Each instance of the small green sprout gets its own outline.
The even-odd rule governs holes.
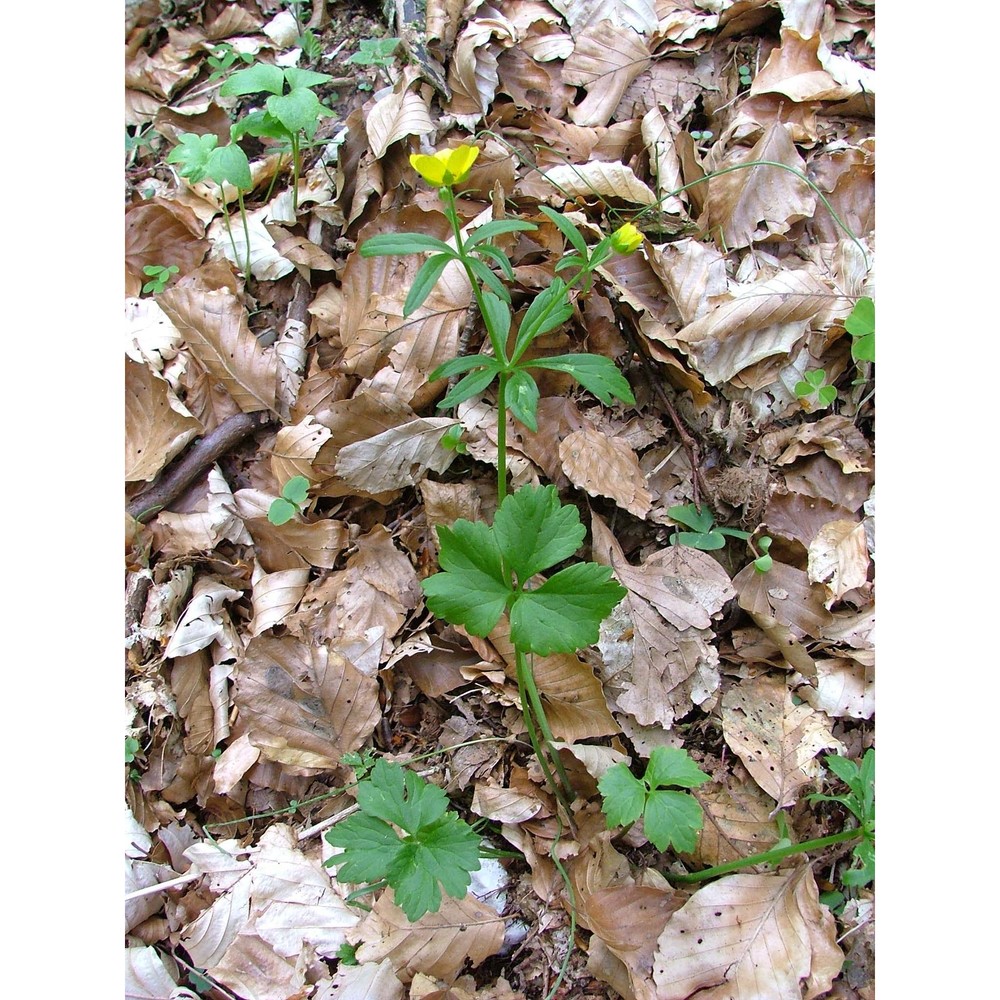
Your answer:
[[[748,65],[741,65],[738,67],[739,81],[741,87],[749,87],[752,81],[752,71]]]
[[[689,133],[694,141],[706,143],[714,137],[714,133],[710,130],[693,130]]]
[[[352,945],[344,941],[337,951],[336,956],[340,964],[346,966],[356,966],[360,964],[356,958],[357,945]]]
[[[157,294],[163,292],[171,277],[179,271],[178,265],[163,266],[157,265],[148,265],[143,267],[143,273],[151,278],[142,287],[142,292]]]
[[[875,310],[873,300],[869,297],[861,297],[845,321],[845,330],[853,336],[852,351],[852,358],[858,362],[875,362]]]
[[[125,741],[125,763],[130,764],[134,761],[141,748],[139,741],[132,737],[127,737]]]
[[[380,68],[386,68],[391,65],[393,55],[401,41],[397,36],[378,39],[373,38],[360,40],[360,50],[346,59],[345,63],[365,66],[374,66]]]
[[[665,851],[671,844],[677,852],[692,853],[696,849],[698,833],[703,826],[703,814],[699,802],[686,791],[667,790],[671,786],[687,789],[697,787],[710,779],[709,775],[701,771],[685,750],[672,747],[657,747],[651,754],[643,777],[639,779],[634,776],[624,762],[615,765],[604,774],[597,785],[603,797],[602,809],[606,816],[609,828],[616,826],[628,827],[643,815],[645,835],[658,850]]]
[[[207,58],[207,62],[213,71],[209,77],[210,83],[225,76],[238,60],[247,65],[254,60],[251,54],[237,51],[232,45],[226,42],[220,42],[212,48],[211,53]]]
[[[826,384],[826,373],[824,369],[815,369],[804,373],[804,380],[798,382],[793,389],[800,399],[807,399],[815,393],[820,407],[828,406],[836,400],[838,393],[835,386]]]
[[[769,549],[772,543],[771,537],[765,535],[758,539],[757,546],[761,554],[754,561],[755,572],[766,573],[773,567],[773,559],[769,553]]]
[[[321,56],[323,51],[322,44],[317,36],[313,33],[311,29],[307,29],[297,38],[297,43],[309,62],[316,62]]]
[[[291,478],[282,488],[281,496],[272,502],[267,515],[269,522],[278,526],[285,524],[300,512],[301,506],[307,499],[309,486],[309,481],[305,476],[298,475]]]
[[[463,429],[461,425],[453,425],[442,437],[441,444],[450,450],[454,451],[458,454],[467,454],[468,450],[467,446],[462,439]]]
[[[672,545],[680,544],[708,551],[721,549],[726,545],[726,536],[746,540],[750,538],[750,532],[732,528],[714,526],[714,516],[706,505],[700,511],[693,503],[669,508],[667,512],[668,516],[679,524],[693,530],[671,533],[669,540]]]

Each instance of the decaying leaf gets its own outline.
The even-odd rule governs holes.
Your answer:
[[[738,755],[757,784],[776,801],[778,810],[794,804],[802,787],[817,778],[820,769],[815,755],[825,749],[843,751],[844,747],[832,734],[828,718],[804,704],[795,705],[788,687],[778,679],[762,676],[733,686],[723,697],[722,708],[723,731],[727,744]]]
[[[836,927],[832,914],[818,902],[818,891],[809,865],[804,865],[787,875],[732,874],[698,890],[668,922],[658,940],[653,966],[657,1000],[685,1000],[697,991],[698,1000],[724,1000],[731,997],[765,997],[783,1000],[809,1000],[828,992],[845,959],[836,942]]]
[[[553,187],[553,200],[559,195],[584,198],[612,198],[642,205],[651,205],[657,201],[657,195],[644,183],[637,178],[631,168],[623,164],[592,161],[581,165],[568,164],[547,169],[542,175]]]
[[[837,603],[849,591],[866,586],[870,560],[864,524],[853,520],[835,520],[824,525],[813,539],[809,546],[808,571],[810,582],[824,584],[828,596],[827,607]]]
[[[617,504],[642,519],[650,511],[651,498],[634,452],[624,440],[609,437],[595,428],[585,427],[569,434],[559,445],[559,454],[563,469],[570,481],[593,496],[601,495],[611,497]]]

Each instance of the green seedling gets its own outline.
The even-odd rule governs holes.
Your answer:
[[[677,852],[692,853],[696,849],[698,834],[703,824],[703,811],[697,800],[687,792],[674,790],[695,788],[709,780],[709,776],[700,770],[684,749],[671,747],[657,747],[652,751],[643,778],[636,778],[625,763],[617,764],[604,773],[598,784],[603,800],[602,806],[609,828],[620,826],[627,829],[642,816],[646,838],[661,852],[671,847]]]
[[[772,543],[772,539],[766,535],[758,538],[755,549],[752,542],[750,544],[756,554],[758,548],[761,554],[755,558],[754,563],[755,571],[759,573],[766,573],[773,567],[773,559],[769,553],[769,549]]]
[[[709,130],[693,130],[689,133],[694,141],[706,143],[714,137],[714,133]]]
[[[343,765],[352,769],[359,780],[367,777],[375,765],[377,758],[372,750],[367,748],[359,752],[351,752],[345,753],[341,759]]]
[[[382,69],[389,67],[392,63],[394,54],[400,43],[400,39],[397,37],[377,38],[359,40],[359,51],[347,58],[345,63],[366,66],[372,66]]]
[[[207,58],[207,62],[212,71],[207,82],[211,83],[225,76],[238,61],[244,64],[253,63],[253,55],[237,51],[233,46],[226,42],[220,42],[212,48],[211,53]]]
[[[151,278],[142,287],[142,292],[157,294],[163,292],[171,277],[179,271],[178,266],[174,265],[167,266],[153,265],[143,266],[143,273]]]
[[[818,794],[807,796],[809,800],[835,801],[845,805],[858,821],[859,826],[847,828],[835,834],[792,845],[787,835],[787,827],[782,814],[778,814],[783,838],[770,850],[687,875],[670,875],[671,879],[684,883],[697,882],[727,874],[749,866],[777,864],[789,856],[819,850],[835,844],[860,840],[853,852],[856,865],[845,873],[841,882],[846,886],[865,886],[875,879],[875,808],[874,797],[875,749],[868,749],[860,766],[848,759],[830,755],[824,757],[824,763],[849,786],[849,794],[833,796]]]
[[[234,140],[219,148],[216,134],[179,133],[178,137],[179,143],[168,155],[167,162],[177,164],[180,175],[196,183],[207,177],[214,181],[219,187],[225,225],[229,235],[235,262],[239,256],[226,209],[226,200],[223,184],[228,183],[236,187],[246,243],[245,275],[250,278],[250,235],[243,193],[252,189],[253,183],[247,156]]]
[[[336,954],[337,959],[340,964],[344,966],[356,966],[360,964],[356,957],[356,953],[358,946],[344,942],[339,948]]]
[[[300,512],[302,505],[308,497],[309,481],[306,477],[298,475],[291,478],[284,486],[281,491],[281,496],[273,501],[269,508],[267,516],[270,523],[279,526],[288,522]]]
[[[750,532],[732,528],[714,526],[714,516],[706,505],[699,510],[693,503],[669,508],[667,512],[668,516],[679,524],[692,530],[677,532],[670,535],[669,540],[672,545],[680,544],[706,551],[718,550],[726,545],[726,536],[746,540],[750,538]]]
[[[826,373],[824,369],[815,369],[804,373],[804,380],[798,382],[794,388],[797,398],[806,399],[815,394],[820,406],[824,407],[829,405],[836,400],[838,393],[835,386],[826,384]]]
[[[322,44],[319,38],[310,29],[306,29],[297,39],[297,43],[310,63],[318,61],[323,51]]]
[[[875,362],[875,311],[873,299],[867,297],[861,297],[845,321],[845,329],[853,337],[852,348],[852,358],[857,362]]]
[[[448,798],[442,790],[400,765],[379,760],[368,777],[357,783],[357,802],[360,812],[340,822],[325,835],[330,845],[345,849],[324,864],[338,867],[337,880],[345,883],[392,886],[396,904],[402,908],[410,922],[441,908],[442,890],[453,898],[463,898],[471,882],[471,872],[480,869],[480,839],[469,825],[448,809]]]
[[[752,81],[752,71],[748,65],[740,65],[738,68],[739,82],[741,87],[749,87]]]
[[[125,741],[125,763],[130,764],[134,762],[140,750],[141,746],[138,740],[132,737],[127,737]]]
[[[242,96],[252,94],[266,94],[265,108],[251,113],[233,125],[232,133],[234,140],[249,135],[259,138],[272,138],[288,144],[292,154],[293,176],[293,211],[297,212],[297,190],[301,167],[301,144],[303,136],[310,141],[314,138],[321,117],[333,115],[333,111],[321,103],[312,88],[333,79],[330,75],[292,67],[282,69],[272,64],[259,63],[234,73],[219,90],[220,96]]]
[[[460,454],[467,454],[468,450],[467,446],[462,439],[463,429],[461,425],[454,425],[445,432],[441,439],[441,445]]]

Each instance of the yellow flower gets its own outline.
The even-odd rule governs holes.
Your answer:
[[[418,154],[411,154],[409,160],[414,169],[429,183],[435,186],[449,186],[461,182],[468,174],[479,153],[479,148],[471,145],[461,145],[453,149],[439,151],[432,155]]]
[[[611,236],[611,245],[616,252],[626,255],[634,252],[642,244],[643,236],[633,224],[627,223],[617,229]]]

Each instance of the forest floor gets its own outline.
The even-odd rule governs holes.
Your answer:
[[[833,837],[858,825],[844,781],[874,747],[874,15],[867,0],[545,0],[376,4],[143,0],[126,6],[126,996],[263,1000],[371,998],[704,1000],[874,996],[874,883],[865,870],[867,840]],[[496,468],[506,450],[510,491],[551,484],[584,544],[530,570],[532,577],[577,553],[625,592],[589,643],[529,658],[566,794],[532,753],[513,611],[483,628],[433,612],[425,581],[457,562],[448,540],[501,523]],[[489,219],[517,218],[535,227],[495,235],[515,331],[554,280],[572,228],[589,250],[626,225],[643,237],[635,252],[613,252],[570,294],[566,317],[531,340],[526,360],[596,354],[627,380],[629,394],[599,399],[564,370],[535,367],[537,430],[500,408],[492,384],[440,409],[453,378],[428,378],[444,362],[491,348],[468,277],[450,262],[417,308],[406,308],[424,254],[362,255],[364,241],[402,232],[447,241],[452,234],[442,198],[409,157],[472,144],[479,154],[455,186],[455,209],[466,239]],[[470,872],[431,839],[407,880],[362,842],[374,874],[349,883],[326,836],[359,820],[394,839],[418,801],[482,839],[482,865]],[[825,844],[698,882],[685,877],[782,846],[820,840]],[[639,813],[614,823],[612,775],[639,788]],[[292,156],[275,120],[305,120],[294,200]],[[636,782],[665,760],[681,761],[670,793]],[[240,86],[240,72],[279,66],[277,91]],[[446,892],[413,921],[398,903],[437,892],[436,872]],[[406,767],[408,792],[393,799],[387,764]],[[668,800],[696,825],[654,814]]]

